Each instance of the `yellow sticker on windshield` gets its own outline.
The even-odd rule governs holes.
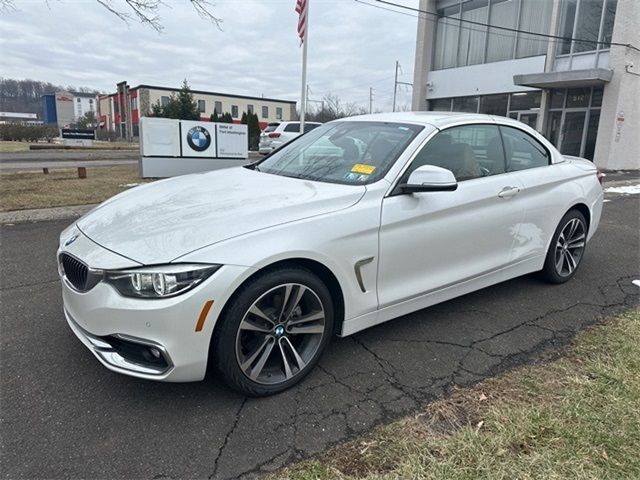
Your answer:
[[[351,172],[367,175],[370,175],[375,171],[376,167],[372,165],[362,164],[356,164],[352,167]]]

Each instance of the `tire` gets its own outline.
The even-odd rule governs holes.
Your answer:
[[[586,220],[583,214],[577,210],[570,210],[561,220],[552,238],[545,260],[543,269],[540,273],[543,280],[550,283],[558,284],[563,283],[571,279],[575,274],[580,265],[583,258],[586,246],[586,240],[588,229]]]
[[[301,381],[318,362],[332,335],[334,320],[333,304],[329,290],[319,278],[308,270],[300,268],[281,268],[269,271],[250,280],[237,291],[227,305],[217,327],[212,341],[210,359],[219,375],[228,386],[243,394],[251,396],[267,396],[286,390]]]

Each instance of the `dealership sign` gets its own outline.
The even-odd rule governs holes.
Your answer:
[[[96,138],[95,130],[87,129],[79,129],[63,128],[59,131],[61,132],[61,136],[64,145],[81,146],[92,146],[93,142]]]
[[[248,157],[248,133],[246,125],[144,117],[140,121],[141,173],[143,177],[166,177],[244,165]]]

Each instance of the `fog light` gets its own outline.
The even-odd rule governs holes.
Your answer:
[[[151,354],[154,358],[159,359],[161,358],[161,353],[158,348],[153,347],[149,349]]]

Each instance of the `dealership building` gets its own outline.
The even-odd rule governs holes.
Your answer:
[[[420,0],[412,106],[414,110],[477,112],[511,117],[529,125],[547,137],[564,154],[588,158],[604,169],[640,169],[640,0]]]
[[[94,112],[97,117],[98,96],[94,93],[90,93],[67,91],[59,91],[53,94],[46,94],[41,97],[42,105],[42,119],[45,124],[55,124],[60,128],[68,127],[76,122],[89,111]]]
[[[99,97],[99,106],[100,124],[102,128],[115,132],[122,138],[139,137],[139,123],[140,117],[149,116],[153,104],[159,103],[163,106],[167,104],[171,95],[177,95],[180,89],[160,86],[140,85],[130,88],[126,82],[122,82],[117,85],[116,93]],[[270,122],[293,120],[296,115],[296,102],[278,99],[238,95],[200,90],[190,90],[198,106],[202,121],[208,121],[215,110],[218,115],[228,112],[236,123],[240,122],[243,112],[251,112],[257,114],[262,129]]]

